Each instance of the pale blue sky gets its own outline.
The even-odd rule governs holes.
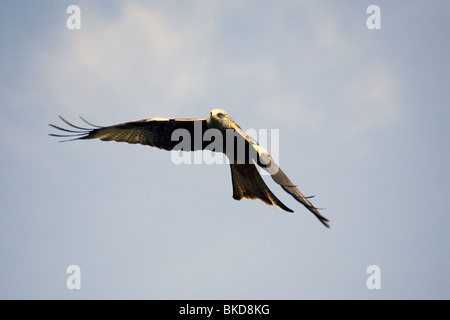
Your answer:
[[[449,44],[448,39],[450,6],[448,1],[352,1],[124,1],[0,1],[0,151],[2,212],[0,216],[0,299],[66,299],[125,298],[164,299],[450,299],[449,200]],[[96,141],[80,141],[60,144],[46,134],[53,132],[47,123],[61,124],[57,114],[79,124],[79,114],[95,124],[106,125],[152,117],[207,117],[215,107],[223,108],[245,129],[280,129],[279,165],[304,194],[316,196],[313,201],[330,221],[331,229],[326,229],[303,207],[265,176],[268,186],[295,214],[287,214],[258,200],[233,201],[229,166],[223,165],[174,165],[170,153],[148,147]],[[81,270],[81,290],[66,289],[66,267],[77,264]],[[66,29],[67,7],[75,3],[81,8],[81,30]],[[366,8],[373,3],[381,7],[381,30],[368,30]],[[369,290],[366,285],[368,265],[378,265],[381,270],[381,290]]]

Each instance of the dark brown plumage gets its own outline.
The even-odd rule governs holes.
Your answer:
[[[322,216],[320,212],[296,187],[278,166],[267,151],[255,140],[243,132],[231,116],[221,109],[213,109],[209,118],[199,119],[153,118],[104,127],[94,126],[82,118],[81,119],[94,128],[84,128],[73,125],[61,117],[66,124],[77,130],[67,129],[51,124],[53,128],[67,132],[69,134],[49,134],[52,136],[73,138],[66,141],[98,138],[104,141],[113,141],[147,145],[166,150],[175,150],[192,151],[208,149],[217,152],[222,152],[226,154],[230,161],[233,190],[233,198],[239,200],[243,198],[254,199],[258,198],[268,205],[275,205],[286,212],[294,212],[286,206],[272,193],[263,180],[256,167],[255,163],[271,174],[272,179],[317,217],[329,229],[328,219]],[[212,136],[211,140],[201,139],[209,129]]]

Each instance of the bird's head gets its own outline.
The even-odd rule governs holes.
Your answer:
[[[210,121],[213,126],[218,128],[229,129],[233,128],[235,127],[236,123],[232,117],[228,115],[228,114],[225,110],[221,109],[212,109],[210,113]]]

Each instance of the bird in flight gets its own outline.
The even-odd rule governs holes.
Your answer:
[[[259,199],[268,205],[274,205],[287,212],[293,212],[274,195],[263,180],[256,167],[255,162],[270,174],[273,180],[317,217],[322,224],[329,228],[329,220],[323,216],[317,208],[302,194],[278,166],[268,152],[254,139],[246,134],[230,115],[221,109],[213,109],[210,113],[210,117],[201,119],[163,118],[152,118],[104,127],[94,125],[81,118],[85,122],[93,128],[83,128],[72,124],[60,116],[61,120],[74,129],[67,129],[51,124],[53,128],[66,132],[66,134],[50,134],[50,136],[73,138],[66,141],[89,139],[99,139],[105,141],[112,141],[146,145],[166,150],[194,151],[199,150],[207,150],[224,153],[228,157],[230,164],[234,199],[239,201],[243,198],[254,199]]]

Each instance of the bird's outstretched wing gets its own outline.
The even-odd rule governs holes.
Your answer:
[[[308,199],[309,197],[305,197],[278,166],[269,153],[254,140],[239,128],[234,128],[247,142],[257,152],[253,153],[249,153],[257,164],[269,173],[274,181],[281,186],[284,190],[301,203],[320,220],[320,222],[329,228],[329,220],[323,216],[320,212]],[[270,205],[273,204],[286,211],[293,212],[274,196],[262,179],[257,170],[255,165],[251,164],[240,165],[238,164],[231,168],[233,179],[233,198],[238,200],[243,197],[250,198],[258,198]]]
[[[329,228],[328,219],[323,216],[320,212],[308,199],[309,197],[305,197],[286,175],[278,166],[269,154],[261,148],[258,148],[258,159],[257,163],[263,168],[270,173],[273,180],[282,187],[282,188],[299,202],[301,203],[321,221],[325,226]]]
[[[80,117],[85,122],[93,128],[85,128],[74,125],[60,116],[61,120],[74,129],[67,129],[51,124],[52,127],[67,133],[68,134],[50,134],[51,136],[67,138],[73,138],[65,141],[84,139],[93,139],[97,138],[104,141],[126,142],[132,144],[139,144],[151,146],[166,150],[172,150],[179,144],[181,140],[187,137],[190,139],[190,146],[183,150],[188,151],[203,150],[207,142],[203,142],[201,138],[204,132],[207,128],[207,119],[188,119],[166,118],[153,118],[136,121],[128,122],[111,126],[103,127],[93,125]],[[177,129],[181,129],[177,134],[173,135]]]

